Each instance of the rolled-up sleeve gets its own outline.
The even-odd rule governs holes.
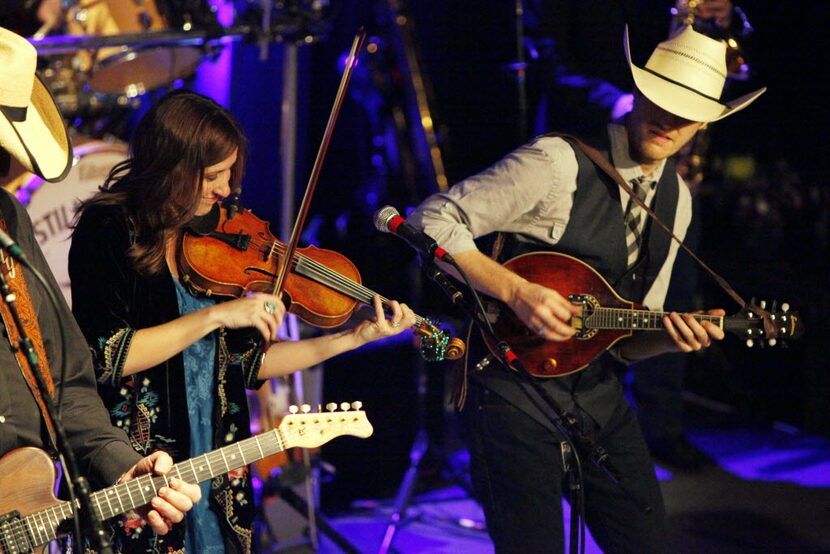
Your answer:
[[[568,217],[576,185],[577,163],[572,148],[562,139],[555,137],[541,137],[512,152],[484,171],[460,182],[447,191],[430,196],[411,213],[407,221],[422,229],[452,255],[476,249],[474,239],[496,231],[520,232],[546,242],[553,242],[549,222]]]

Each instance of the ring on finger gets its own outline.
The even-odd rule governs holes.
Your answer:
[[[275,313],[276,308],[276,304],[272,302],[268,301],[270,302],[265,302],[263,307],[266,312],[266,313],[271,314]]]

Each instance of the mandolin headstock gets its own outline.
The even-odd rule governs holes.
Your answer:
[[[762,348],[766,346],[774,347],[779,346],[786,347],[788,341],[800,338],[804,331],[803,323],[797,312],[791,311],[788,303],[784,302],[779,306],[777,301],[773,301],[768,311],[767,302],[762,300],[756,306],[769,312],[775,330],[769,333],[765,330],[763,318],[751,308],[756,305],[754,298],[748,306],[744,307],[739,313],[724,319],[724,330],[733,333],[743,340],[748,348],[758,347]]]

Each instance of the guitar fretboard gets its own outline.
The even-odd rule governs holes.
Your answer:
[[[663,329],[662,318],[670,314],[668,312],[598,307],[584,320],[585,328],[595,329],[658,330]],[[724,317],[701,314],[692,314],[698,322],[709,321],[723,328]]]
[[[99,518],[105,520],[149,503],[161,487],[167,486],[169,477],[179,478],[189,483],[199,483],[284,450],[287,446],[279,430],[275,429],[203,455],[175,464],[166,476],[145,475],[91,494],[91,502]],[[15,533],[25,533],[29,536],[20,536],[20,544],[42,545],[58,537],[58,528],[62,522],[72,517],[72,507],[70,502],[61,502],[51,507],[20,519],[21,528]]]

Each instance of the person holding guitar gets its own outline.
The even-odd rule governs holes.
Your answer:
[[[567,276],[546,281],[544,265],[534,266],[523,276],[499,264],[536,251],[557,252],[585,263],[622,297],[661,311],[679,245],[647,215],[642,206],[647,205],[682,240],[691,218],[691,195],[676,172],[673,156],[707,124],[744,108],[763,92],[764,88],[727,103],[720,100],[726,76],[726,46],[685,26],[654,50],[643,69],[631,61],[626,31],[625,52],[636,87],[631,113],[609,125],[593,150],[572,135],[543,135],[514,151],[488,169],[426,199],[408,218],[449,252],[476,288],[499,302],[500,307],[522,323],[523,331],[514,335],[518,344],[543,346],[549,340],[576,348],[591,341],[581,325],[595,306],[572,295],[590,290],[568,290]],[[614,372],[617,366],[666,352],[696,352],[725,336],[722,327],[697,315],[671,312],[657,321],[663,329],[613,341],[613,346],[594,359],[565,370],[566,375],[536,379],[562,409],[573,415],[580,430],[604,449],[620,476],[621,488],[581,453],[585,518],[597,543],[606,552],[664,552],[669,549],[663,500],[642,433]],[[551,411],[535,388],[517,378],[492,354],[480,359],[473,357],[467,370],[465,414],[473,483],[498,552],[555,552],[564,550],[561,498],[565,492],[562,437],[550,421]],[[492,233],[502,233],[496,261],[479,251],[474,240]],[[556,375],[557,359],[551,359],[535,373]],[[600,166],[623,176],[625,188]],[[716,319],[723,311],[714,309],[707,314]]]
[[[59,304],[53,307],[46,292],[32,273],[32,269],[42,274],[54,292],[60,290],[35,239],[30,219],[24,207],[4,189],[0,194],[0,229],[10,237],[0,253],[2,276],[14,294],[23,325],[37,354],[41,376],[56,404],[60,396],[61,422],[81,473],[89,480],[94,489],[123,482],[145,473],[166,474],[173,465],[170,456],[163,452],[147,452],[143,457],[132,449],[124,432],[111,425],[108,415],[96,391],[92,362],[82,334],[61,294],[56,294]],[[50,94],[35,72],[37,56],[35,49],[25,39],[0,27],[0,175],[7,171],[13,159],[33,173],[49,181],[60,181],[68,172],[73,158],[72,149],[63,120]],[[8,478],[9,459],[25,460],[34,455],[32,447],[54,453],[54,427],[33,373],[14,337],[19,334],[5,298],[0,308],[6,336],[0,343],[0,456],[0,474]],[[168,486],[158,490],[149,507],[141,511],[141,518],[159,535],[166,534],[201,497],[199,486],[171,478]],[[31,475],[35,468],[24,463],[20,475],[14,477],[24,492],[3,488],[0,493],[0,518],[7,524],[15,511],[24,517],[39,506],[23,505],[23,500],[38,501],[41,484],[46,497],[51,497],[53,474]],[[0,551],[18,551],[1,536]],[[18,259],[9,254],[18,251]]]
[[[114,167],[101,191],[80,206],[69,256],[73,311],[97,359],[98,388],[115,424],[128,432],[134,448],[140,452],[164,450],[177,462],[249,437],[250,425],[245,388],[259,389],[263,380],[314,366],[333,356],[413,327],[416,318],[409,307],[390,301],[390,318],[386,317],[376,296],[373,317],[347,330],[298,341],[276,341],[286,308],[278,296],[258,292],[224,302],[191,292],[179,270],[178,256],[185,227],[201,229],[207,220],[207,232],[217,229],[219,204],[241,186],[247,141],[232,115],[208,97],[182,89],[166,94],[143,116],[134,133],[128,160]],[[124,552],[251,552],[254,511],[253,489],[245,466],[203,485],[205,501],[196,506],[183,525],[161,539],[133,533],[131,520],[126,520],[117,536]]]

